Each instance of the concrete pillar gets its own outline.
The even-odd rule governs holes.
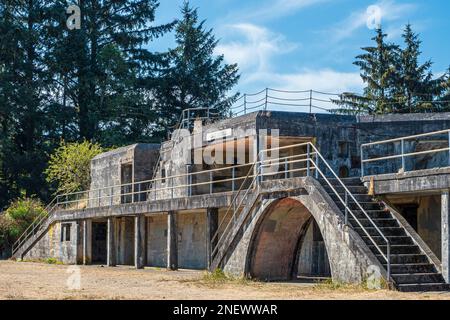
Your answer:
[[[107,266],[116,266],[116,252],[115,233],[115,219],[111,217],[107,219]]]
[[[441,199],[441,234],[442,256],[441,260],[442,264],[442,272],[443,276],[447,283],[450,283],[450,244],[449,246],[450,231],[449,227],[450,221],[450,213],[449,215],[450,207],[450,194],[448,190],[442,192]]]
[[[178,270],[178,248],[177,229],[177,225],[176,221],[177,219],[177,215],[175,211],[169,211],[168,214],[167,238],[167,268],[170,270]]]
[[[83,243],[82,241],[83,249],[83,264],[86,265],[91,263],[92,259],[92,220],[88,219],[84,220],[83,221]]]
[[[213,242],[213,237],[215,234],[218,228],[218,208],[207,208],[206,215],[206,241],[207,261],[207,265],[208,269],[210,268],[212,260],[212,252],[217,242],[217,237],[216,237]]]
[[[146,216],[135,216],[134,219],[134,228],[135,232],[134,241],[134,262],[136,269],[144,268],[146,260],[146,251],[145,247],[146,239]]]

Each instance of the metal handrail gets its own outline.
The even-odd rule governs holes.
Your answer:
[[[38,226],[40,226],[45,219],[53,212],[54,208],[56,208],[57,204],[57,198],[59,197],[56,197],[45,207],[44,212],[37,216],[33,221],[24,231],[19,237],[13,245],[12,247],[12,251],[13,255],[15,254],[22,244],[26,242],[34,232]]]
[[[250,174],[259,163],[259,165],[252,181],[241,198],[240,195],[244,190],[245,183],[242,184],[240,189],[234,196],[232,201],[221,221],[216,231],[211,239],[211,243],[217,242],[211,252],[212,259],[215,259],[219,249],[223,242],[223,240],[228,234],[228,230],[236,223],[236,210],[240,210],[250,191],[255,189],[257,182],[260,181],[259,177],[265,176],[261,173],[261,169],[269,160],[263,161],[259,160],[262,153],[267,153],[273,151],[307,145],[308,149],[307,154],[302,154],[297,156],[307,156],[307,160],[311,164],[306,168],[308,177],[312,171],[316,170],[316,179],[320,175],[330,187],[339,200],[344,205],[345,211],[345,222],[348,223],[348,214],[350,213],[353,218],[364,232],[386,261],[387,265],[387,279],[390,279],[390,242],[370,217],[365,210],[317,149],[310,141],[299,145],[288,146],[277,148],[263,150],[258,153],[257,159],[253,164],[248,173],[245,181],[251,176]],[[348,196],[356,203],[359,209],[381,237],[386,244],[386,255],[367,230],[365,226],[360,222],[358,217],[354,214],[348,203]],[[325,163],[326,167],[344,189],[345,193],[345,201],[340,195],[324,173],[319,167],[319,160]],[[234,214],[222,232],[220,229],[228,218],[231,212]],[[240,197],[240,201],[237,205],[236,203]],[[311,157],[315,155],[315,160]],[[292,170],[286,170],[288,173]],[[272,174],[278,174],[278,172]]]
[[[365,176],[365,169],[364,165],[367,163],[380,162],[378,161],[398,159],[401,158],[402,169],[406,172],[406,165],[405,158],[412,157],[420,155],[442,153],[440,152],[445,152],[449,153],[449,159],[448,166],[450,166],[450,129],[446,129],[437,131],[407,136],[397,138],[378,141],[369,143],[361,144],[360,150],[361,162],[361,176]],[[447,146],[448,147],[414,152],[405,152],[405,141],[425,137],[433,136],[447,134],[448,141]],[[401,145],[401,149],[400,154],[396,154],[392,155],[364,159],[364,151],[369,147],[391,143],[395,143],[400,141]]]

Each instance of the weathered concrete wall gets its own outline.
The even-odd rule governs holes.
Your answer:
[[[81,257],[80,253],[81,245],[81,228],[77,228],[78,224],[77,222],[66,222],[62,223],[56,222],[51,225],[49,229],[33,247],[23,257],[24,260],[31,259],[41,259],[54,258],[66,264],[76,264]],[[61,234],[62,229],[61,225],[70,225],[70,241],[66,241],[64,236],[63,240]]]
[[[197,269],[207,269],[206,242],[206,212],[202,209],[201,211],[184,213],[180,212],[177,216],[178,238],[178,264],[180,268]]]
[[[398,195],[389,195],[385,197],[386,202],[394,206],[411,225],[420,237],[428,246],[437,257],[439,260],[441,257],[441,195],[420,195],[412,196],[408,194],[402,195],[396,194]]]
[[[147,218],[147,264],[148,266],[165,268],[167,264],[167,215],[152,215]]]
[[[116,260],[117,264],[122,265],[134,265],[134,217],[123,217],[116,220],[116,237],[115,235],[116,243]]]
[[[323,236],[329,259],[332,277],[336,281],[355,283],[362,282],[366,276],[367,268],[372,265],[379,267],[384,277],[386,276],[385,271],[376,258],[363,241],[353,230],[344,226],[344,218],[341,212],[332,201],[317,181],[311,178],[304,178],[304,185],[308,195],[301,195],[293,198],[298,202],[298,206],[303,206],[311,213],[318,225]],[[253,246],[254,240],[257,235],[258,226],[267,213],[270,206],[274,200],[263,200],[261,206],[256,210],[252,212],[250,218],[245,224],[244,231],[224,263],[224,270],[235,275],[247,275],[251,274],[249,259],[253,254]]]

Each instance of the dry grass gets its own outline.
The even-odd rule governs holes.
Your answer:
[[[188,270],[171,271],[155,268],[147,268],[143,270],[136,270],[131,267],[123,267],[109,268],[98,266],[80,266],[81,280],[81,290],[69,290],[67,286],[68,272],[68,266],[63,265],[31,262],[24,263],[9,261],[0,261],[0,299],[68,299],[73,300],[112,299],[172,299],[183,300],[190,299],[194,300],[211,299],[223,300],[236,299],[284,299],[372,299],[450,299],[450,293],[428,293],[424,294],[410,293],[403,293],[385,290],[369,290],[360,286],[350,286],[328,282],[316,284],[284,283],[268,283],[233,277],[225,274],[219,270],[212,273]]]

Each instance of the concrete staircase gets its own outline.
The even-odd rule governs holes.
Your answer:
[[[446,284],[442,275],[427,256],[424,251],[405,230],[405,229],[388,209],[384,205],[368,195],[368,191],[359,178],[347,178],[342,180],[346,186],[390,243],[391,277],[395,286],[399,291],[408,292],[437,291],[445,291],[450,290],[450,285]],[[359,208],[356,203],[349,202],[348,205],[358,219],[382,250],[386,253],[387,247],[385,242],[377,231]],[[351,216],[349,215],[348,223],[361,237],[370,249],[376,256],[382,264],[386,267],[386,261],[367,235]],[[337,196],[330,186],[323,180],[321,183],[326,191],[340,209],[345,213],[345,207],[339,200]],[[345,190],[336,178],[328,180],[343,199],[345,196]]]

